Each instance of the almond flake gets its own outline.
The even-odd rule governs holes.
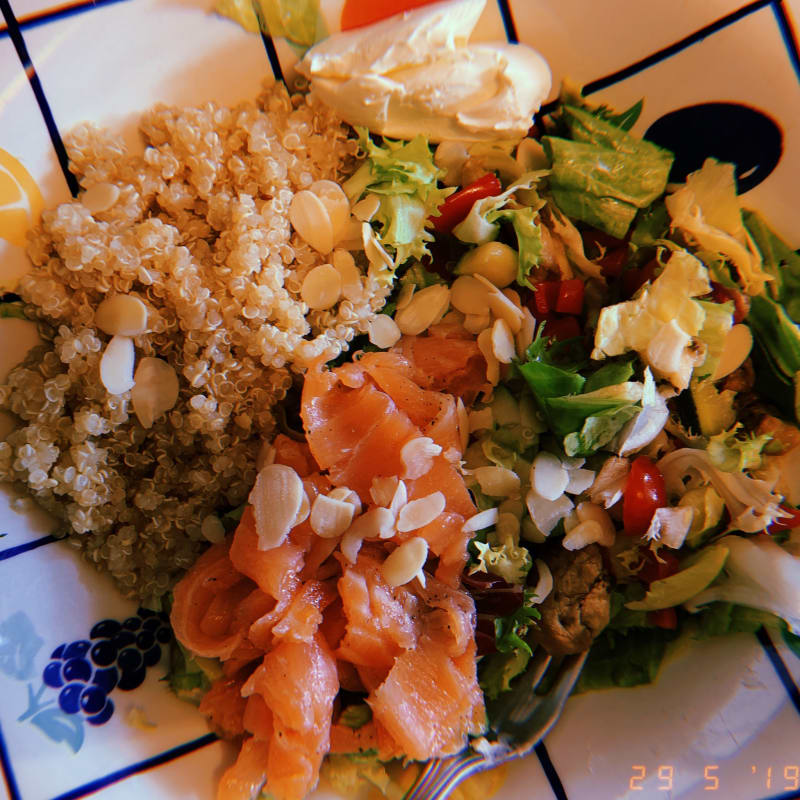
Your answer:
[[[587,520],[579,523],[566,535],[562,541],[564,548],[573,551],[581,549],[589,544],[597,542],[603,537],[603,530],[600,524],[593,520]]]
[[[324,179],[313,182],[308,189],[321,200],[327,211],[331,222],[334,243],[338,242],[342,235],[350,217],[350,203],[345,193],[340,185],[334,181]]]
[[[470,533],[487,528],[491,527],[496,523],[498,516],[498,508],[489,508],[477,513],[466,520],[461,529],[465,533]]]
[[[529,308],[523,307],[522,312],[523,316],[520,329],[515,336],[515,341],[518,357],[524,359],[528,348],[533,340],[536,329],[536,321]]]
[[[429,437],[416,437],[404,443],[399,454],[405,469],[403,477],[407,479],[417,479],[429,472],[433,465],[433,458],[442,453],[442,448]]]
[[[137,336],[147,330],[148,316],[147,307],[138,297],[126,294],[118,294],[107,297],[100,303],[95,312],[94,320],[96,327],[109,335]]]
[[[322,538],[336,538],[345,532],[351,525],[355,510],[352,503],[344,500],[335,499],[325,495],[320,494],[315,499],[312,505],[309,519],[312,530]]]
[[[462,399],[459,397],[456,402],[457,428],[458,426],[459,439],[462,453],[466,450],[469,443],[470,424],[468,413]]]
[[[100,182],[86,189],[79,197],[81,203],[93,215],[107,210],[114,206],[119,198],[120,192],[119,187],[114,184],[106,182]]]
[[[500,377],[499,362],[494,353],[492,345],[492,330],[488,328],[478,334],[477,341],[478,346],[486,361],[487,366],[486,371],[486,377],[488,382],[493,386],[497,385]]]
[[[521,330],[523,315],[522,310],[510,299],[500,291],[489,281],[479,274],[475,274],[475,279],[483,283],[488,290],[488,302],[490,309],[495,316],[504,319],[507,323],[512,333],[516,334]]]
[[[386,559],[381,567],[383,577],[390,586],[395,587],[406,584],[416,576],[420,581],[425,586],[425,578],[422,570],[428,557],[428,544],[426,540],[420,537],[413,537],[396,548]]]
[[[333,227],[330,215],[326,207],[318,196],[309,190],[300,190],[293,197],[290,204],[288,214],[290,223],[299,236],[314,249],[323,254],[329,253],[333,248],[334,242]]]
[[[512,362],[516,356],[516,349],[514,339],[508,325],[504,319],[499,318],[494,321],[491,331],[491,337],[492,351],[497,360],[501,363],[508,364]]]
[[[462,325],[467,332],[474,334],[478,334],[490,326],[491,322],[491,315],[487,308],[482,314],[466,314]]]
[[[343,536],[340,545],[341,551],[351,563],[355,563],[363,539],[390,539],[395,535],[394,518],[388,508],[374,507],[355,519]]]
[[[569,482],[569,473],[558,457],[551,453],[542,450],[534,459],[531,470],[531,484],[539,495],[551,501],[557,500],[564,492]]]
[[[395,320],[387,314],[378,314],[369,322],[368,333],[369,341],[374,345],[382,349],[387,349],[393,346],[400,340],[402,333]]]
[[[476,277],[469,275],[460,275],[453,283],[451,289],[451,302],[454,308],[467,315],[484,315],[488,310],[488,294],[486,288]]]
[[[494,497],[508,497],[519,493],[521,483],[518,475],[508,468],[493,465],[478,467],[472,472],[483,493]]]
[[[311,310],[326,310],[332,308],[340,299],[342,288],[342,280],[340,272],[331,264],[323,264],[313,268],[306,274],[301,287],[301,297]]]
[[[302,506],[302,501],[305,491],[302,481],[296,471],[287,465],[277,464],[268,464],[259,471],[248,499],[254,508],[255,525],[258,536],[258,549],[267,550],[277,547],[286,539]]]
[[[538,575],[538,579],[533,591],[532,602],[536,604],[540,603],[549,596],[553,588],[553,580],[552,573],[546,562],[541,559],[535,559],[534,563],[537,569]]]
[[[380,476],[375,476],[372,480],[370,488],[370,495],[373,501],[376,505],[388,507],[391,503],[399,484],[399,478],[395,476],[388,477]]]
[[[353,490],[345,486],[338,486],[328,492],[328,497],[336,500],[340,500],[351,503],[353,505],[355,514],[360,514],[362,509],[362,504],[359,495]]]
[[[103,385],[110,394],[115,395],[123,394],[134,386],[134,372],[135,352],[133,340],[129,337],[115,334],[110,340],[100,360],[100,378]]]
[[[146,428],[151,428],[155,420],[175,406],[179,393],[179,380],[173,367],[163,359],[144,356],[139,362],[134,375],[134,385],[131,391],[131,401],[133,409],[141,425]]]
[[[441,319],[447,311],[450,300],[450,290],[445,284],[434,284],[416,292],[409,303],[402,309],[395,313],[395,321],[403,334],[408,335],[419,335]]]
[[[428,524],[438,517],[445,510],[446,502],[444,494],[439,490],[423,497],[408,502],[401,508],[397,518],[397,531],[406,532],[418,529]]]
[[[408,494],[406,485],[403,480],[398,480],[396,487],[389,504],[389,509],[395,519],[396,519],[402,508],[408,503]]]

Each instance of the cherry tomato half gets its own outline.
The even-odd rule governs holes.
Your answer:
[[[663,476],[651,459],[646,456],[639,456],[632,463],[623,495],[623,522],[625,534],[632,536],[640,536],[647,531],[656,509],[666,505],[666,490]]]

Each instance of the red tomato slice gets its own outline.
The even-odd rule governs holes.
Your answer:
[[[345,0],[340,19],[341,30],[343,31],[371,24],[401,12],[429,4],[436,0],[370,0],[366,2],[362,0]]]
[[[502,184],[494,173],[488,173],[480,178],[447,197],[438,209],[440,215],[430,217],[430,221],[435,229],[440,232],[448,233],[465,218],[476,201],[487,197],[499,195],[502,191]]]
[[[666,505],[666,490],[663,476],[651,459],[645,456],[639,456],[632,463],[623,496],[623,523],[625,533],[631,536],[640,536],[646,532],[649,526],[656,509]]]

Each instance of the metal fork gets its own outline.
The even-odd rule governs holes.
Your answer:
[[[513,682],[512,688],[487,705],[490,741],[486,738],[480,739],[454,756],[429,761],[422,770],[415,783],[405,795],[404,800],[445,800],[462,780],[473,774],[526,755],[539,743],[556,722],[579,676],[589,650],[564,657],[557,666],[551,683],[544,693],[536,694],[536,690],[552,662],[552,657],[541,648],[537,648],[524,673]]]

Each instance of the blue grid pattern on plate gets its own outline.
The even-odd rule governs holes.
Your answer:
[[[591,94],[618,83],[655,65],[758,11],[770,7],[780,31],[789,60],[795,73],[800,81],[800,49],[792,23],[782,0],[755,0],[705,26],[674,43],[624,68],[590,82],[584,88],[584,94]],[[68,160],[61,135],[53,119],[47,99],[27,50],[23,34],[24,29],[117,3],[126,0],[89,0],[60,7],[16,19],[9,0],[0,0],[0,9],[7,24],[0,28],[0,37],[10,36],[29,80],[66,181],[73,195],[77,195],[79,187],[68,167]],[[60,795],[53,800],[75,800],[133,775],[188,754],[217,740],[213,733],[122,769]],[[780,680],[796,709],[800,712],[800,692],[766,631],[762,629],[757,636]],[[541,741],[535,751],[556,799],[566,800],[567,796],[559,776],[548,754],[545,743]],[[0,728],[0,765],[8,792],[12,800],[21,800],[3,736]],[[47,536],[0,552],[0,562],[56,541],[55,537]],[[518,41],[515,23],[507,0],[496,0],[503,22],[508,42]],[[276,79],[283,80],[282,69],[274,43],[268,33],[261,34],[271,69]],[[782,800],[800,796],[797,792],[773,796],[767,800]],[[260,6],[253,0],[253,6],[260,17]]]

